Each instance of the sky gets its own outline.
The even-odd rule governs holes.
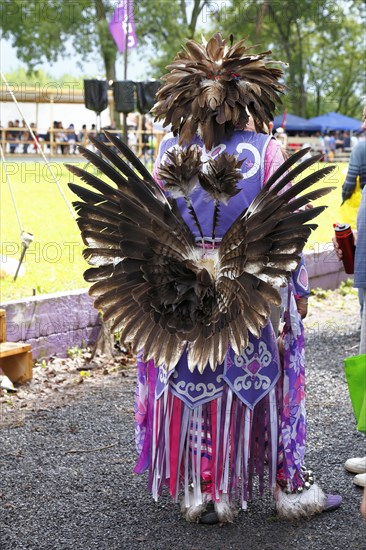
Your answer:
[[[96,114],[79,104],[71,105],[60,105],[40,104],[37,110],[35,104],[21,102],[20,106],[28,123],[37,121],[39,130],[43,132],[50,126],[53,120],[60,120],[66,128],[72,122],[78,131],[84,123],[89,127],[96,122]],[[52,64],[47,62],[36,67],[48,73],[54,78],[58,78],[65,74],[71,75],[79,78],[104,76],[102,66],[98,66],[95,61],[83,63],[83,70],[77,65],[77,58],[71,56]],[[2,39],[0,43],[0,67],[2,72],[6,73],[21,67],[26,68],[25,64],[20,62],[16,56],[16,50],[12,47],[10,42]],[[138,81],[150,80],[147,74],[148,64],[138,59],[135,49],[129,49],[129,57],[127,79]],[[0,124],[7,125],[8,121],[22,118],[15,104],[11,102],[2,102],[0,109]],[[118,79],[123,80],[124,67],[122,55],[120,53],[116,66]],[[110,125],[109,112],[107,108],[101,115],[101,127]]]
[[[44,64],[37,66],[37,69],[42,69],[55,77],[59,77],[65,74],[70,74],[75,76],[86,75],[93,77],[101,76],[103,72],[102,64],[95,61],[83,63],[83,70],[77,64],[78,58],[74,56],[70,56],[60,60],[53,64],[46,62]],[[16,50],[12,47],[11,42],[1,39],[0,57],[1,71],[5,73],[10,71],[15,70],[19,67],[26,67],[25,64],[19,61],[16,56]],[[146,80],[146,73],[148,68],[148,64],[137,57],[136,50],[130,48],[129,55],[127,79],[139,81]],[[123,62],[123,54],[119,54],[116,66],[117,72],[117,78],[122,80],[124,67]],[[71,46],[67,49],[71,50]]]

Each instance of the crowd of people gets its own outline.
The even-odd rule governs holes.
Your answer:
[[[315,132],[310,134],[305,132],[286,132],[285,128],[280,127],[272,130],[273,134],[280,143],[284,151],[291,152],[300,148],[311,147],[313,152],[321,152],[323,162],[334,162],[338,153],[350,154],[356,145],[366,139],[365,132],[357,134],[347,131],[339,131],[323,133]],[[35,123],[29,124],[33,132],[45,149],[56,154],[77,154],[77,144],[91,147],[88,137],[97,133],[96,125],[92,124],[89,129],[85,123],[78,132],[72,122],[66,129],[61,121],[54,121],[52,126],[47,132],[38,134]],[[145,161],[154,161],[156,153],[156,131],[152,118],[148,115],[140,115],[131,113],[127,118],[128,143],[132,150]],[[8,122],[7,128],[0,128],[2,132],[2,143],[5,151],[12,154],[17,153],[24,154],[36,152],[36,148],[31,135],[24,121],[15,120]],[[103,130],[109,130],[116,131],[116,125],[113,120],[110,125],[102,128],[99,136],[103,137]],[[164,133],[160,127],[158,133]]]
[[[30,127],[37,141],[40,143],[44,142],[44,146],[50,149],[53,144],[55,153],[66,154],[77,154],[76,148],[77,144],[85,144],[89,134],[95,134],[96,131],[94,123],[88,131],[87,126],[83,125],[80,131],[76,132],[73,122],[65,129],[61,121],[54,121],[51,128],[44,133],[38,132],[35,122],[30,123]],[[9,121],[6,128],[1,127],[2,137],[2,142],[5,146],[6,152],[13,154],[18,153],[23,154],[27,154],[36,152],[37,146],[24,120],[21,125],[19,120]]]
[[[123,130],[117,130],[116,123],[112,120],[110,125],[103,127],[99,133],[94,123],[89,128],[84,123],[78,132],[72,122],[66,128],[61,121],[54,121],[51,127],[45,132],[38,132],[35,122],[29,124],[37,140],[41,144],[45,151],[51,151],[56,154],[67,155],[77,154],[77,146],[81,145],[92,148],[89,137],[97,135],[104,140],[103,130],[113,131],[121,138]],[[141,115],[141,121],[138,114],[134,115],[131,114],[127,120],[128,140],[129,146],[144,160],[154,160],[155,154],[155,133],[151,116]],[[2,144],[5,152],[12,154],[27,154],[36,152],[37,148],[25,121],[8,121],[7,127],[0,127]]]
[[[348,131],[336,131],[323,134],[319,132],[315,134],[318,144],[318,150],[322,152],[324,161],[334,162],[337,151],[348,152],[349,154],[359,141],[363,141],[365,139],[364,134],[360,133],[358,136]]]
[[[297,133],[293,132],[287,132],[284,128],[280,127],[274,130],[274,135],[280,142],[284,149],[290,152],[299,148],[311,147],[312,151],[321,153],[323,162],[334,162],[338,154],[349,155],[358,143],[365,140],[365,134],[362,130],[358,134],[348,131],[341,131],[327,132],[323,134],[320,132],[301,132]]]

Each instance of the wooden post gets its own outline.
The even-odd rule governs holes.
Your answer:
[[[0,308],[0,370],[13,382],[21,383],[31,379],[32,377],[32,354],[30,345],[19,342],[14,343],[6,341],[6,310]]]
[[[6,341],[6,310],[2,309],[0,309],[0,343],[2,343]]]

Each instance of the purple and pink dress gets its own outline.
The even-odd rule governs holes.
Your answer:
[[[149,488],[156,500],[161,493],[163,486],[167,486],[175,501],[183,491],[186,507],[190,503],[189,494],[193,492],[195,504],[201,504],[203,497],[219,501],[222,493],[239,499],[244,510],[253,493],[253,477],[258,476],[260,494],[264,491],[265,471],[269,471],[269,487],[274,488],[277,484],[291,491],[303,486],[304,481],[302,472],[306,439],[304,349],[303,325],[296,308],[295,296],[306,296],[309,292],[306,268],[301,260],[288,287],[282,290],[284,319],[284,357],[281,365],[277,347],[277,337],[270,321],[263,329],[259,339],[249,333],[249,344],[238,357],[230,348],[224,361],[214,372],[208,366],[201,375],[196,368],[192,374],[188,368],[185,352],[174,369],[168,373],[164,368],[155,368],[153,361],[144,362],[140,352],[137,363],[138,371],[136,388],[135,421],[136,444],[139,457],[134,471],[138,473],[149,472]],[[199,136],[192,141],[202,149],[202,162],[225,152],[245,160],[242,166],[243,178],[238,185],[240,192],[221,208],[216,237],[220,239],[243,209],[248,206],[271,175],[284,160],[279,145],[271,136],[247,131],[236,131],[229,140],[207,151]],[[198,184],[191,194],[192,203],[200,221],[206,241],[210,243],[214,204]],[[155,176],[167,150],[178,146],[178,139],[170,134],[162,141],[155,169]],[[178,206],[185,221],[200,243],[200,236],[187,210],[185,199],[177,199]]]

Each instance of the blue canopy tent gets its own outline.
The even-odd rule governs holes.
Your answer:
[[[321,131],[321,126],[318,124],[310,124],[309,121],[304,118],[297,116],[298,115],[287,114],[285,120],[285,130],[288,132],[317,131]],[[274,126],[273,125],[274,131],[279,127],[281,127],[284,115],[282,114],[275,117],[273,122]]]
[[[329,131],[350,131],[357,132],[361,131],[361,121],[335,112],[331,112],[320,116],[314,117],[308,120],[309,124],[319,125],[322,132]]]

